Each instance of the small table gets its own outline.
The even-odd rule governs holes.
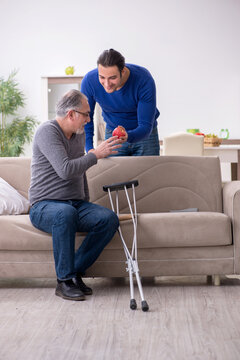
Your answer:
[[[232,180],[240,180],[240,144],[223,144],[217,147],[204,147],[204,156],[218,156],[221,162],[226,163],[231,163]]]

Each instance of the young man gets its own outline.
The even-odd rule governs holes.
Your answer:
[[[87,96],[91,111],[90,116],[91,120],[87,125],[85,129],[86,133],[86,150],[88,151],[93,148],[93,137],[94,129],[93,120],[94,108],[97,101],[101,107],[103,118],[106,123],[106,128],[105,139],[112,137],[112,131],[119,125],[123,126],[128,134],[121,139],[125,142],[116,155],[124,156],[159,155],[159,142],[157,126],[157,119],[160,113],[156,107],[156,90],[154,81],[148,70],[142,67],[131,64],[125,64],[125,59],[120,53],[112,49],[103,52],[99,57],[97,63],[98,67],[85,75],[81,85],[81,91]]]
[[[87,268],[91,266],[104,248],[112,238],[118,227],[118,219],[115,213],[106,208],[89,202],[87,179],[85,173],[88,168],[96,164],[98,160],[116,153],[116,149],[120,147],[121,140],[112,137],[86,155],[84,154],[85,139],[84,126],[90,121],[89,116],[90,107],[84,94],[76,90],[71,90],[62,97],[56,107],[56,119],[43,123],[37,130],[34,138],[33,147],[31,182],[29,193],[31,206],[30,215],[31,222],[35,227],[52,235],[55,265],[57,280],[56,295],[65,299],[76,300],[84,300],[86,295],[92,295],[92,289],[86,286],[81,278]],[[75,234],[79,231],[88,233],[79,249],[75,253]]]

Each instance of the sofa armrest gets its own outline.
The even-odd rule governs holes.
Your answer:
[[[226,215],[230,216],[232,220],[237,216],[240,221],[240,213],[237,212],[240,211],[240,207],[237,207],[238,203],[239,203],[240,193],[240,181],[232,181],[226,183],[223,188],[223,210]]]
[[[223,188],[223,209],[224,213],[230,217],[232,222],[233,239],[234,249],[234,274],[240,274],[240,181],[233,181],[225,184]]]

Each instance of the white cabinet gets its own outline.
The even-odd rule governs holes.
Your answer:
[[[55,107],[56,103],[62,95],[66,92],[71,89],[75,89],[80,90],[81,82],[84,76],[43,76],[41,79],[41,96],[42,100],[41,109],[41,123],[49,119],[53,119],[55,116]],[[97,104],[95,109],[94,120],[94,127],[95,131],[94,138],[94,148],[102,139],[102,128],[104,127],[103,122],[101,115],[101,107]]]
[[[56,102],[64,93],[73,88],[80,90],[80,86],[83,76],[47,76],[41,78],[42,90],[42,112],[41,121],[45,121],[52,118],[52,115],[55,116],[55,106]]]

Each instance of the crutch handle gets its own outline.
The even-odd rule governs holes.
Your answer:
[[[124,190],[125,186],[126,188],[130,188],[133,186],[131,185],[138,186],[138,180],[132,180],[132,181],[116,183],[109,185],[105,185],[103,186],[103,190],[107,193],[109,188],[111,190],[109,191]]]

